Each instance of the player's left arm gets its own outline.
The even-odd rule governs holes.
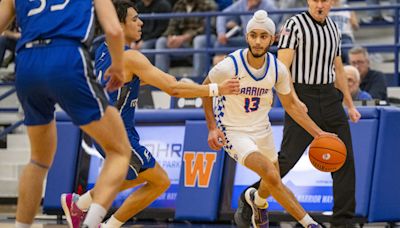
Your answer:
[[[347,78],[346,78],[344,70],[342,61],[341,56],[336,56],[334,62],[336,76],[335,85],[343,94],[344,99],[343,97],[344,102],[348,109],[348,114],[352,122],[356,122],[360,119],[361,115],[355,107],[353,103],[352,98],[350,94],[347,82]]]
[[[156,87],[167,93],[172,96],[179,97],[202,97],[218,95],[237,94],[239,93],[239,81],[236,79],[228,79],[216,85],[218,87],[217,89],[211,86],[207,85],[201,85],[194,83],[189,83],[185,82],[177,81],[175,77],[164,72],[159,69],[151,64],[149,60],[141,53],[135,50],[126,51],[124,56],[126,69],[128,68],[129,75],[137,75],[143,82]],[[216,93],[215,95],[213,91]]]
[[[291,79],[288,72],[285,67],[280,67],[278,72],[279,72],[278,80],[275,85],[276,90],[283,107],[288,114],[302,127],[311,135],[314,137],[314,138],[326,133],[321,129],[318,126],[308,115],[291,86]]]
[[[0,34],[2,34],[12,21],[13,20],[15,16],[15,12],[14,1],[12,0],[1,0],[0,3]]]
[[[299,101],[295,96],[295,95],[292,89],[288,94],[282,94],[278,92],[278,95],[283,107],[288,114],[303,128],[311,135],[312,135],[314,138],[326,133],[321,129],[320,129],[316,123],[310,118]]]

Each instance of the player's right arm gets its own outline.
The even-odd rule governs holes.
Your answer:
[[[208,138],[208,143],[211,149],[216,150],[220,150],[225,143],[225,137],[223,133],[217,126],[214,115],[213,102],[212,98],[208,97],[203,97],[203,107],[207,124],[207,127],[209,131]],[[227,78],[234,78],[235,76],[234,70],[235,66],[231,58],[226,58],[220,62],[212,68],[203,83],[203,85],[207,85],[213,82],[219,82],[224,80]]]
[[[100,23],[102,27],[106,37],[106,42],[107,42],[112,61],[111,65],[104,75],[106,80],[110,76],[110,80],[107,84],[107,89],[111,91],[116,89],[122,86],[124,81],[123,52],[124,54],[124,40],[122,28],[119,22],[114,6],[110,0],[94,0],[96,12]]]
[[[223,132],[218,128],[217,127],[214,115],[213,106],[213,102],[212,97],[204,97],[202,98],[203,104],[203,108],[207,125],[208,131],[209,129],[208,139],[208,143],[211,149],[216,150],[220,150],[225,143],[225,138]],[[206,78],[203,83],[203,85],[207,85],[211,83],[211,82],[208,76]]]
[[[14,1],[12,0],[1,0],[0,3],[0,34],[4,33],[3,32],[9,25],[12,21],[15,16],[15,12]]]
[[[136,50],[129,50],[124,53],[125,70],[128,76],[126,82],[131,80],[132,75],[136,75],[145,83],[157,87],[172,96],[179,97],[202,97],[235,94],[239,94],[239,82],[235,79],[229,79],[213,86],[205,85],[199,85],[194,83],[178,82],[175,77],[164,72],[153,66],[143,54]]]

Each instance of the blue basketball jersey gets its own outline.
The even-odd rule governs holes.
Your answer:
[[[138,77],[134,77],[132,81],[127,83],[121,88],[116,91],[109,93],[110,100],[111,104],[115,106],[119,111],[120,113],[128,133],[129,138],[131,141],[131,143],[136,143],[131,140],[138,142],[140,137],[135,129],[135,124],[134,120],[135,114],[135,109],[137,105],[138,99],[138,94],[140,86],[140,80]],[[104,43],[96,50],[95,61],[95,66],[97,78],[100,83],[105,86],[106,82],[104,78],[104,73],[108,68],[111,64],[111,57],[106,43]],[[129,49],[129,47],[125,47],[125,50]]]
[[[92,0],[55,0],[51,1],[45,0],[15,0],[16,13],[17,17],[17,22],[21,29],[22,35],[17,45],[17,50],[18,50],[27,43],[35,40],[56,39],[70,39],[78,41],[87,45],[91,42],[93,36],[94,8]]]
[[[150,151],[139,143],[140,138],[138,133],[135,128],[135,110],[138,100],[138,94],[140,86],[140,79],[134,76],[133,80],[127,83],[121,88],[114,92],[109,93],[110,102],[118,109],[123,120],[131,146],[132,154],[126,179],[131,180],[135,179],[142,172],[149,168],[153,168],[155,166],[156,162]],[[104,43],[96,50],[95,61],[95,66],[97,79],[104,87],[107,82],[104,78],[104,72],[108,69],[111,64],[111,57],[106,43]],[[104,157],[105,155],[100,147],[99,151]],[[126,45],[125,50],[130,49]]]

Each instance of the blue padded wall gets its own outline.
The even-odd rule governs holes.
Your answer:
[[[370,196],[370,205],[368,219],[371,222],[386,221],[400,221],[400,151],[400,112],[398,108],[383,108],[381,109],[378,138],[376,150],[375,165],[373,170],[372,183],[372,188]]]

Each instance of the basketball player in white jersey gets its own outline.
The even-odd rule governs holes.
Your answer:
[[[330,134],[321,130],[310,118],[291,87],[291,78],[284,64],[279,61],[274,55],[267,51],[274,41],[275,27],[274,23],[263,10],[258,10],[247,25],[247,34],[246,38],[249,48],[237,50],[229,55],[212,69],[203,84],[222,82],[228,78],[237,77],[240,81],[240,95],[219,96],[214,102],[214,111],[212,98],[203,98],[205,114],[209,131],[208,142],[210,147],[215,150],[219,150],[222,146],[227,153],[239,163],[257,173],[262,179],[259,189],[251,188],[247,190],[245,196],[246,200],[251,206],[253,211],[252,222],[254,227],[268,227],[267,203],[266,199],[270,194],[298,221],[305,227],[320,227],[317,223],[308,215],[298,202],[292,192],[282,183],[279,173],[278,159],[274,144],[270,121],[268,115],[273,99],[273,93],[272,88],[274,87],[287,113],[314,137]]]

